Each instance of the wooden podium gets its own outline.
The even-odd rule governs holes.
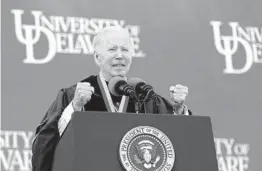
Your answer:
[[[119,154],[120,145],[121,141],[127,132],[136,127],[143,126],[149,126],[157,129],[161,131],[169,138],[172,143],[175,154],[175,159],[172,171],[218,171],[213,135],[210,118],[201,116],[184,116],[153,114],[137,114],[115,113],[94,112],[89,111],[87,112],[76,112],[72,115],[72,119],[62,137],[56,149],[53,165],[53,171],[124,171]],[[141,169],[146,171],[154,171],[155,170],[152,166],[150,169]],[[158,171],[166,171],[162,169]]]

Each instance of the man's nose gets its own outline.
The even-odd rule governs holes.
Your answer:
[[[119,50],[118,48],[116,58],[119,59],[123,59],[123,54],[120,48]]]

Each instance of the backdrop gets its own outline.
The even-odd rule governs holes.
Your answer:
[[[195,115],[211,116],[220,171],[261,171],[262,143],[261,128],[262,99],[261,94],[262,81],[261,77],[262,69],[262,0],[247,1],[243,0],[178,0],[174,1],[170,0],[163,1],[119,0],[104,1],[100,0],[82,0],[46,1],[25,0],[21,1],[9,0],[2,0],[2,95],[2,127],[0,140],[1,148],[1,170],[31,170],[30,160],[31,156],[31,145],[35,129],[41,120],[60,89],[68,87],[92,74],[97,74],[98,70],[91,55],[93,48],[91,42],[94,35],[101,28],[111,25],[119,25],[129,30],[135,47],[135,55],[129,76],[141,77],[154,87],[157,93],[167,98],[170,85],[181,84],[189,87],[189,93],[186,103]]]

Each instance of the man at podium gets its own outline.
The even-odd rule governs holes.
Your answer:
[[[65,89],[61,89],[58,94],[56,99],[46,113],[43,119],[36,130],[36,135],[32,145],[32,150],[33,154],[32,161],[32,165],[33,171],[50,171],[52,167],[53,156],[56,146],[59,141],[69,122],[74,111],[108,111],[110,112],[133,113],[137,112],[135,99],[124,96],[115,96],[109,91],[108,84],[111,79],[117,76],[125,79],[132,62],[132,56],[134,50],[129,32],[121,27],[108,27],[99,32],[95,37],[93,41],[94,49],[94,58],[95,62],[100,69],[98,76],[91,76],[81,81],[75,85]],[[188,88],[181,85],[177,85],[170,88],[170,96],[173,103],[169,103],[167,100],[156,94],[148,99],[139,113],[163,113],[191,115],[191,113],[184,104],[185,99],[188,93]]]

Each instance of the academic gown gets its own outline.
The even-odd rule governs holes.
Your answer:
[[[32,167],[33,171],[52,171],[52,165],[55,149],[60,139],[60,135],[58,129],[58,122],[64,110],[73,99],[76,87],[76,84],[68,88],[60,90],[56,98],[46,113],[43,119],[36,129],[36,135],[32,145],[32,154],[33,152],[32,161]],[[91,76],[81,81],[82,82],[89,82],[94,88],[94,93],[91,98],[91,99],[84,107],[86,111],[107,111],[105,103],[100,89],[98,83],[97,76]],[[172,113],[172,105],[168,101],[161,97],[157,95],[148,99],[142,107],[141,113],[159,113],[163,114]],[[135,113],[135,100],[130,98],[127,108],[127,113]],[[119,101],[120,103],[121,97],[115,97],[111,95],[114,102]]]

